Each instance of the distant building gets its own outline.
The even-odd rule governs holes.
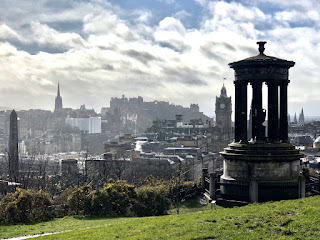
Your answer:
[[[60,95],[60,91],[59,82],[58,85],[57,95],[55,99],[55,111],[60,110],[58,109],[62,109],[62,99]]]
[[[77,127],[82,131],[86,131],[91,134],[97,133],[101,133],[101,117],[92,117],[88,118],[66,118],[66,124],[67,124],[73,127]]]
[[[199,112],[199,108],[198,104],[190,104],[190,110],[193,112]]]

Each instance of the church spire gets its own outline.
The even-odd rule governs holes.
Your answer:
[[[303,109],[303,107],[299,116],[299,125],[304,125],[305,119]]]
[[[55,102],[55,111],[59,109],[62,109],[62,99],[60,95],[60,86],[58,81],[57,97],[56,95]]]
[[[57,93],[57,97],[60,97],[60,92],[59,81],[58,84],[58,88]]]

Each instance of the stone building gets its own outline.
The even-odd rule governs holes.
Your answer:
[[[199,105],[197,104],[190,104],[190,110],[193,112],[199,112],[200,110]]]
[[[62,185],[66,187],[73,186],[77,185],[79,182],[79,176],[78,161],[75,159],[64,159],[66,160],[61,160],[61,175]]]

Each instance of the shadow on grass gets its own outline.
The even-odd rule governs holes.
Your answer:
[[[230,200],[218,199],[217,201],[217,205],[224,208],[228,208],[239,207],[248,205],[248,203],[247,202],[243,202]]]
[[[181,206],[188,208],[200,208],[206,205],[201,205],[197,199],[190,199],[186,201],[182,203],[181,202]]]
[[[85,216],[78,215],[74,216],[69,216],[79,220],[101,220],[112,219],[129,218],[135,218],[138,216],[133,216],[127,215],[129,216],[120,215],[116,215],[100,216]]]

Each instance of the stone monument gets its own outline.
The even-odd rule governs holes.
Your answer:
[[[8,144],[9,148],[8,152],[9,164],[9,181],[14,182],[19,182],[19,168],[18,147],[18,128],[17,115],[15,111],[16,110],[13,110],[10,115],[10,123],[9,138],[9,142]]]
[[[221,154],[224,158],[224,172],[220,179],[221,185],[221,193],[224,198],[251,202],[299,198],[305,196],[305,184],[303,175],[301,173],[300,159],[303,155],[292,145],[288,143],[287,91],[288,81],[288,72],[289,68],[294,66],[294,62],[281,59],[265,55],[264,52],[266,42],[258,42],[259,48],[259,55],[228,64],[235,72],[235,135],[234,140]],[[248,83],[252,86],[252,107],[251,112],[252,116],[251,127],[251,131],[252,138],[248,142],[247,115],[248,111],[247,107],[248,103],[247,94]],[[262,108],[262,83],[266,83],[268,90],[268,110]],[[268,120],[267,133],[264,124],[267,114]]]

